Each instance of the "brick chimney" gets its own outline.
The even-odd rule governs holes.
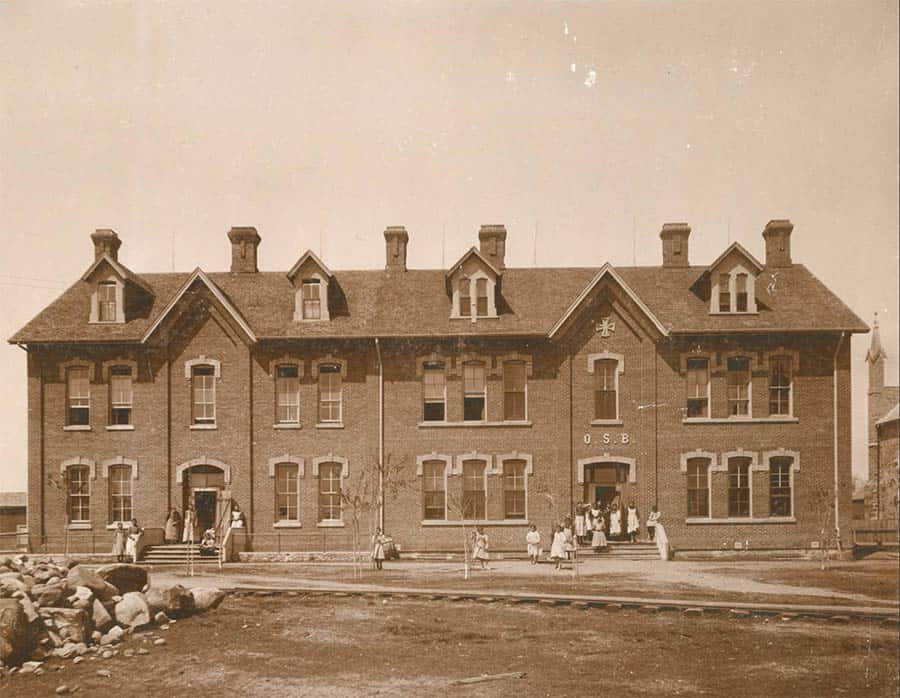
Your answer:
[[[231,243],[232,259],[230,272],[235,273],[253,273],[258,272],[257,259],[257,249],[261,239],[255,227],[232,227],[228,233],[228,237]]]
[[[108,256],[115,261],[118,261],[117,255],[121,242],[116,233],[110,229],[97,229],[91,235],[95,250],[95,261],[104,255]]]
[[[793,225],[788,219],[769,220],[762,234],[764,238],[766,247],[766,258],[765,263],[767,267],[792,267],[792,262],[790,242]]]
[[[487,259],[499,270],[505,270],[505,249],[507,232],[504,225],[500,224],[481,225],[479,232],[480,252]]]
[[[660,237],[662,241],[663,267],[689,267],[688,254],[688,244],[691,228],[687,223],[665,223],[660,233]]]
[[[385,269],[389,271],[398,271],[405,272],[407,269],[407,248],[409,236],[404,226],[388,226],[383,233],[385,239],[386,249],[386,262]]]

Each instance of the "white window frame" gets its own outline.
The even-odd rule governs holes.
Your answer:
[[[787,417],[792,417],[794,413],[794,384],[795,364],[797,363],[796,352],[773,352],[767,356],[768,376],[768,410],[769,416],[782,418]],[[772,397],[772,391],[777,389],[772,386],[773,359],[789,359],[789,379],[787,387],[788,395],[788,409],[787,413],[774,413],[771,411]]]
[[[451,286],[453,295],[451,319],[463,319],[475,322],[479,319],[497,318],[496,295],[496,280],[479,267],[468,274],[461,273],[453,281]],[[477,301],[477,287],[479,280],[483,281],[486,287],[487,307],[487,314],[478,314]],[[463,315],[462,288],[468,289],[468,306],[469,314]]]
[[[71,430],[90,430],[91,420],[91,396],[92,368],[86,364],[74,362],[62,369],[65,379],[65,428]],[[72,395],[71,377],[75,371],[84,372],[86,381],[87,390],[86,394]],[[87,421],[83,424],[72,422],[70,413],[70,409],[84,409],[87,408]],[[79,401],[79,404],[73,404],[73,401]],[[80,404],[82,400],[87,404]]]
[[[301,425],[300,383],[302,374],[301,368],[297,362],[293,361],[281,361],[274,364],[273,368],[275,388],[275,424],[280,426]],[[282,404],[281,397],[280,387],[283,381],[296,380],[296,390],[289,393],[285,393],[285,396],[294,398],[291,402]],[[292,408],[296,410],[296,419],[281,419],[281,407]],[[296,370],[297,375],[293,377],[282,377],[278,374],[281,368],[290,367]]]
[[[113,526],[119,522],[128,523],[134,516],[134,467],[129,463],[117,462],[113,464],[105,466],[109,500],[108,523]],[[114,473],[119,472],[123,472],[127,469],[128,477],[123,479],[128,483],[128,509],[132,516],[116,518],[115,514],[113,486],[114,480]],[[118,495],[123,498],[126,495]]]
[[[422,380],[422,421],[427,424],[446,423],[448,418],[447,401],[447,373],[446,362],[442,360],[427,360],[422,362],[421,366]],[[427,395],[428,375],[441,375],[443,386],[443,395],[440,402],[443,404],[443,419],[439,420],[428,420],[426,417],[426,404],[438,404],[438,400],[434,399],[429,399]],[[439,363],[440,367],[436,367]]]
[[[791,497],[791,513],[789,517],[775,516],[771,515],[771,490],[769,493],[769,519],[777,521],[780,520],[788,520],[792,521],[796,520],[797,515],[796,506],[796,490],[797,486],[796,475],[800,470],[800,453],[797,451],[787,450],[782,447],[775,450],[764,452],[762,460],[763,466],[759,469],[765,471],[770,475],[767,479],[767,487],[771,489],[771,460],[781,458],[791,459],[791,465],[789,470]]]
[[[718,458],[716,453],[698,450],[682,453],[680,457],[680,470],[688,478],[688,471],[689,461],[694,459],[707,461],[706,475],[707,485],[707,516],[699,516],[691,515],[687,510],[687,498],[685,499],[686,513],[686,518],[696,520],[711,520],[713,516],[712,485],[712,473],[718,470],[717,465]],[[687,495],[688,488],[686,486],[685,495]]]
[[[460,477],[462,478],[462,493],[461,506],[465,506],[467,492],[477,492],[482,495],[483,507],[483,517],[473,516],[470,518],[465,518],[465,512],[461,510],[460,515],[461,520],[468,521],[488,521],[488,476],[491,465],[490,459],[486,459],[479,457],[462,457],[461,455],[459,462]],[[477,490],[471,489],[467,489],[466,463],[479,463],[483,465],[480,478],[471,478],[474,480],[480,480],[481,484],[481,489]]]
[[[93,285],[91,292],[89,319],[89,324],[120,324],[125,322],[124,304],[125,296],[125,286],[124,281],[114,274],[110,273],[108,276],[98,279]],[[110,319],[101,320],[100,305],[101,307],[100,292],[101,286],[108,287],[107,285],[114,285],[114,317]]]
[[[452,457],[450,456],[433,453],[430,454],[417,456],[417,476],[422,477],[422,522],[447,522],[448,506],[448,487],[449,483],[448,479],[452,469]],[[444,463],[443,476],[443,518],[439,519],[431,519],[425,518],[425,496],[427,491],[425,487],[426,480],[425,469],[425,464],[431,462],[440,463]]]
[[[488,361],[479,359],[471,359],[463,362],[461,368],[463,388],[463,422],[475,424],[488,421],[487,406],[487,388],[488,376],[487,371]],[[480,366],[482,372],[482,379],[483,387],[481,395],[483,401],[482,418],[477,420],[466,419],[465,410],[465,402],[467,397],[475,398],[479,394],[466,392],[466,367]]]
[[[758,312],[755,294],[756,273],[742,265],[738,264],[726,271],[716,270],[710,277],[711,288],[710,299],[710,314],[754,314]],[[737,310],[737,277],[742,274],[746,276],[747,309],[743,311]],[[729,298],[729,310],[720,310],[720,295],[723,277],[727,277]]]
[[[752,419],[753,417],[753,377],[754,361],[752,356],[747,353],[736,352],[725,355],[726,401],[729,419],[738,421]],[[739,415],[732,414],[732,403],[733,401],[729,392],[731,386],[729,382],[729,378],[732,372],[729,368],[728,363],[733,359],[743,359],[747,361],[747,375],[748,377],[746,386],[747,392],[746,403],[747,401],[747,413]]]
[[[503,410],[503,420],[507,422],[527,422],[529,418],[528,402],[529,364],[524,358],[501,358],[504,403]],[[523,384],[524,408],[522,417],[517,419],[510,419],[506,412],[506,398],[507,388],[506,381],[507,377],[506,370],[508,364],[516,364],[522,367]]]
[[[133,427],[134,423],[134,367],[127,364],[114,364],[109,367],[108,375],[109,385],[109,426],[114,428]],[[115,398],[115,383],[124,378],[128,378],[128,390],[129,394],[127,402],[119,401],[118,403]],[[113,416],[116,409],[128,409],[129,420],[124,423],[114,421]],[[115,373],[123,369],[128,369],[128,375]]]
[[[302,278],[300,290],[301,312],[302,321],[318,321],[322,319],[322,293],[323,287],[322,280],[316,277]],[[317,312],[313,316],[312,311],[308,312],[307,307],[308,303],[318,302]],[[307,298],[306,293],[307,289],[317,291],[318,298]]]
[[[519,522],[525,522],[529,521],[529,483],[530,479],[533,474],[533,458],[531,454],[514,451],[509,453],[498,455],[496,459],[497,472],[502,479],[503,505],[504,521]],[[506,461],[519,461],[524,463],[524,469],[523,473],[524,483],[525,509],[523,518],[506,519],[506,515],[505,486],[506,482],[505,467]]]
[[[686,395],[685,414],[687,419],[710,419],[712,415],[711,388],[711,364],[710,357],[706,356],[687,356],[685,361],[686,387]],[[692,417],[689,412],[688,402],[693,399],[699,399],[699,396],[689,394],[690,385],[689,378],[691,369],[690,364],[691,361],[704,361],[706,364],[706,414],[701,417]]]
[[[594,404],[595,400],[595,383],[592,379],[591,390],[591,403],[592,425],[619,425],[622,423],[621,414],[621,386],[620,375],[624,373],[624,355],[607,351],[591,354],[587,358],[587,368],[588,372],[592,377],[595,376],[596,362],[602,360],[611,360],[616,362],[616,367],[614,374],[616,401],[616,414],[614,419],[597,419],[596,417]]]
[[[313,460],[313,475],[316,479],[316,518],[318,527],[340,527],[344,526],[343,515],[343,480],[348,476],[349,468],[349,463],[347,459],[334,455],[329,453],[327,456],[318,457]],[[339,488],[337,493],[339,510],[340,513],[339,518],[320,519],[321,512],[319,498],[322,494],[321,485],[320,469],[323,464],[327,465],[334,464],[340,466],[338,481]]]
[[[275,526],[282,526],[299,527],[301,520],[301,479],[303,476],[303,467],[302,462],[288,458],[286,459],[279,459],[271,464],[271,475],[273,480],[275,500],[274,505],[274,510],[276,515]],[[296,500],[293,504],[296,510],[296,518],[282,518],[278,516],[279,510],[279,500],[285,493],[279,492],[279,480],[278,476],[279,470],[286,467],[290,467],[294,469],[296,486]]]
[[[63,461],[60,466],[60,473],[63,477],[65,485],[65,508],[67,524],[70,529],[84,529],[91,528],[92,504],[93,489],[92,484],[96,474],[95,463],[90,459],[79,457]],[[87,495],[75,495],[81,497],[87,496],[88,519],[73,519],[70,500],[71,472],[72,468],[83,468],[87,474],[86,481],[88,490]]]
[[[343,424],[343,375],[339,364],[323,363],[317,368],[317,423],[321,425]],[[329,397],[326,398],[323,388],[323,375],[335,376],[339,382],[336,400],[333,396],[333,386],[329,386]],[[331,413],[334,405],[337,405],[337,418],[330,414],[328,419],[323,419],[323,408],[326,404],[330,406],[327,412]]]

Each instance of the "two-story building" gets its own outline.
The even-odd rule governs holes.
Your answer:
[[[230,502],[242,510],[253,550],[334,550],[350,546],[348,490],[370,502],[385,494],[377,516],[405,550],[437,551],[460,548],[462,517],[484,524],[494,549],[521,549],[529,523],[547,528],[581,501],[635,502],[643,516],[656,504],[677,549],[810,548],[823,525],[840,530],[850,523],[850,340],[868,327],[791,254],[792,223],[777,219],[766,224],[764,263],[736,242],[708,265],[689,265],[689,225],[663,225],[661,267],[506,268],[506,228],[483,225],[478,242],[447,270],[407,269],[408,234],[403,227],[385,229],[386,263],[384,270],[335,271],[309,250],[286,272],[260,272],[256,263],[260,237],[254,228],[233,228],[228,234],[233,257],[230,272],[134,273],[118,259],[119,239],[110,229],[94,232],[95,259],[76,283],[10,339],[28,353],[29,530],[34,547],[68,538],[73,548],[93,546],[121,519],[161,527],[169,509],[194,505],[202,528],[219,525]]]

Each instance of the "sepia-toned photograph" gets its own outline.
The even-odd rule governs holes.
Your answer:
[[[0,696],[150,696],[709,696],[809,698],[900,695],[900,8],[892,0],[358,0],[0,0],[0,416]]]

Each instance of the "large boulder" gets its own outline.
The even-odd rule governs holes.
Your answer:
[[[38,610],[32,601],[27,595],[17,600],[22,607],[30,624],[37,620],[39,616]]]
[[[27,658],[30,654],[31,646],[31,640],[29,632],[29,624],[25,612],[19,602],[13,599],[0,599],[0,664],[15,664]]]
[[[66,584],[71,594],[80,586],[84,586],[91,590],[96,597],[102,599],[108,599],[119,593],[119,590],[100,576],[97,572],[90,570],[81,565],[76,565],[70,569],[66,578]]]
[[[171,618],[183,617],[188,615],[194,610],[195,604],[194,598],[190,591],[179,585],[161,588],[151,587],[145,595],[148,604],[152,612],[162,611]]]
[[[106,608],[97,598],[93,599],[92,612],[92,620],[94,628],[103,632],[104,632],[115,623],[112,617]]]
[[[60,582],[49,584],[36,584],[32,587],[31,594],[33,600],[38,606],[47,607],[52,607],[59,606],[70,593],[64,584]]]
[[[194,599],[194,603],[196,611],[203,611],[212,608],[216,608],[226,596],[225,592],[217,588],[210,588],[199,587],[191,589],[191,593]]]
[[[48,631],[54,631],[63,642],[68,641],[75,643],[86,642],[90,637],[92,629],[91,621],[86,611],[81,609],[59,608],[40,608],[39,613]]]
[[[129,592],[142,592],[148,583],[148,574],[146,569],[137,565],[120,563],[99,567],[96,572],[103,579],[117,588],[121,594]]]
[[[114,610],[115,620],[119,623],[133,628],[143,626],[149,624],[151,620],[150,610],[146,600],[143,594],[139,592],[129,592],[124,594],[122,600],[117,603]]]
[[[28,585],[23,580],[23,576],[17,572],[9,572],[0,575],[0,597],[11,597],[17,592],[28,593],[29,589]]]
[[[95,599],[93,592],[87,587],[83,586],[79,586],[75,588],[75,593],[68,597],[67,601],[72,608],[78,608],[86,610],[90,609]]]

